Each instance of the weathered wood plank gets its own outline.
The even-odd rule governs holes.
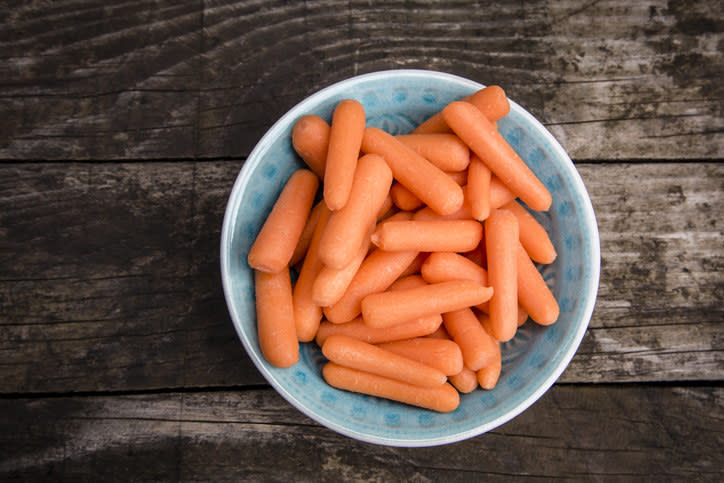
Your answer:
[[[0,318],[0,392],[17,393],[142,389],[254,384],[264,383],[238,341],[225,308],[218,267],[219,234],[226,201],[241,162],[202,162],[2,165],[0,169]],[[602,274],[598,301],[589,331],[561,382],[586,382],[686,380],[721,380],[724,376],[721,323],[724,319],[722,271],[724,266],[720,218],[724,208],[724,165],[707,163],[669,164],[579,164],[597,213],[602,240]]]
[[[722,453],[722,406],[724,392],[721,387],[555,386],[523,414],[490,433],[449,446],[413,449],[384,447],[363,443],[338,435],[303,416],[271,390],[94,397],[72,397],[0,400],[0,474],[4,480],[18,478],[142,480],[287,481],[437,481],[506,480],[515,475],[531,480],[546,479],[581,481],[595,480],[718,481],[724,461]]]
[[[4,121],[0,136],[0,159],[161,159],[246,156],[264,131],[284,112],[312,92],[351,75],[392,68],[426,68],[445,71],[505,87],[509,95],[546,123],[575,159],[721,159],[724,154],[722,103],[722,5],[706,1],[636,3],[624,0],[588,2],[542,0],[506,2],[493,8],[466,1],[436,3],[402,0],[379,2],[314,0],[305,2],[208,0],[179,2],[134,0],[111,5],[95,0],[82,0],[49,7],[43,2],[0,8],[0,112]]]
[[[218,272],[218,240],[224,206],[240,162],[194,163],[119,164],[26,164],[0,167],[0,233],[6,241],[0,249],[0,327],[0,391],[8,393],[141,389],[263,383],[262,379],[243,352],[226,313]],[[722,360],[722,254],[719,215],[722,211],[724,167],[717,164],[685,164],[579,165],[596,207],[602,239],[602,276],[598,302],[589,330],[574,360],[560,380],[564,382],[595,382],[681,380],[719,380],[724,376]]]

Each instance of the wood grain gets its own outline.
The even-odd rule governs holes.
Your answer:
[[[245,157],[261,136],[281,114],[313,92],[332,83],[357,74],[395,68],[423,68],[454,73],[488,84],[501,84],[515,100],[544,121],[576,160],[722,159],[724,152],[722,104],[722,5],[707,1],[666,2],[662,0],[640,3],[621,0],[586,2],[541,0],[497,3],[494,7],[466,1],[436,3],[402,0],[380,2],[314,0],[305,2],[208,0],[204,1],[132,0],[112,5],[96,0],[36,3],[0,7],[0,93],[3,128],[0,132],[0,160],[86,160],[183,159]]]
[[[264,382],[244,352],[230,322],[222,294],[218,264],[219,236],[225,204],[242,162],[171,162],[163,163],[28,163],[0,166],[0,290],[0,392],[20,394],[77,391],[117,391],[188,387],[260,384]],[[724,166],[714,163],[636,163],[628,164],[578,164],[596,209],[602,242],[602,272],[599,296],[589,330],[561,382],[620,382],[679,380],[721,380],[724,374],[721,322],[724,318],[722,272],[724,268],[720,216],[724,209]]]
[[[0,475],[4,479],[80,479],[127,480],[302,481],[450,481],[508,480],[515,475],[531,480],[546,479],[581,481],[596,480],[717,481],[724,461],[722,454],[722,387],[675,388],[652,386],[555,386],[519,417],[486,434],[442,448],[394,448],[362,443],[337,434],[306,418],[270,389],[235,392],[184,393],[91,397],[70,397],[0,400]]]

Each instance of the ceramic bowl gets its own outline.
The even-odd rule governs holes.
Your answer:
[[[558,254],[554,263],[541,268],[543,276],[559,302],[561,313],[558,321],[550,327],[542,327],[530,321],[520,328],[514,339],[502,345],[503,369],[497,386],[491,392],[480,389],[462,396],[459,408],[451,413],[441,414],[395,402],[338,390],[327,385],[320,375],[325,358],[314,343],[302,343],[299,362],[290,368],[278,369],[267,363],[262,356],[257,339],[253,274],[247,263],[248,251],[284,184],[293,171],[304,166],[291,146],[291,131],[296,120],[306,114],[316,114],[329,121],[334,108],[343,99],[352,98],[361,102],[365,108],[368,125],[379,127],[392,134],[406,133],[450,102],[470,94],[484,86],[474,81],[441,72],[414,70],[391,70],[356,76],[322,89],[299,103],[276,122],[260,140],[241,169],[228,200],[221,236],[221,272],[227,306],[239,337],[254,364],[270,384],[290,403],[303,413],[328,428],[361,441],[385,445],[415,447],[447,444],[482,434],[505,423],[526,409],[545,393],[565,369],[578,347],[590,320],[598,288],[600,259],[598,231],[592,206],[582,180],[566,152],[540,122],[512,100],[510,113],[498,122],[499,130],[551,192],[554,202],[548,213],[533,213],[547,229]]]

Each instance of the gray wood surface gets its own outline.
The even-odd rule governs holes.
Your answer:
[[[218,266],[219,235],[226,199],[242,163],[232,161],[105,164],[25,164],[0,166],[0,226],[5,227],[6,246],[0,253],[0,265],[5,267],[0,285],[0,391],[9,393],[147,389],[255,384],[263,382],[238,341],[224,304]],[[597,211],[602,243],[602,272],[598,299],[591,326],[561,382],[619,382],[685,380],[721,380],[724,375],[724,344],[721,334],[724,256],[721,247],[721,215],[724,211],[724,167],[717,163],[583,164],[578,165]]]
[[[183,393],[0,400],[1,412],[15,414],[15,419],[0,419],[0,448],[6,455],[0,461],[0,476],[4,479],[61,479],[148,480],[283,481],[508,481],[515,475],[526,480],[609,481],[720,481],[724,391],[721,387],[613,386],[567,386],[555,386],[527,411],[484,436],[442,447],[422,448],[390,448],[363,443],[339,435],[301,415],[271,389],[231,392]]]
[[[426,68],[454,73],[488,84],[502,84],[511,97],[544,121],[575,159],[597,160],[722,158],[724,152],[722,106],[721,3],[708,1],[667,2],[658,0],[643,3],[620,0],[586,2],[541,0],[521,2],[329,1],[130,1],[109,5],[99,0],[56,3],[36,2],[0,8],[0,18],[9,19],[0,26],[0,110],[6,121],[0,133],[0,159],[162,159],[246,156],[264,131],[283,113],[306,96],[331,83],[360,73],[395,68]]]
[[[724,273],[721,216],[724,211],[724,88],[724,25],[721,1],[542,0],[499,2],[378,0],[216,0],[32,1],[0,1],[0,480],[241,481],[458,481],[484,480],[659,481],[723,481],[722,416]],[[557,383],[529,410],[488,434],[449,446],[407,449],[369,445],[338,435],[305,417],[269,387],[245,354],[229,320],[221,289],[218,255],[222,215],[233,181],[253,146],[280,115],[318,89],[357,74],[397,68],[433,69],[504,87],[509,96],[538,117],[570,153],[592,197],[601,236],[601,285],[591,324],[576,355]]]

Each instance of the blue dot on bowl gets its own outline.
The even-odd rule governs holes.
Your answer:
[[[400,87],[393,90],[393,101],[397,103],[399,103],[403,102],[407,99],[408,95],[408,90],[405,88]]]
[[[334,406],[337,400],[337,398],[335,395],[328,391],[324,391],[321,395],[321,400],[324,405],[329,406]]]
[[[393,427],[399,427],[401,422],[401,419],[399,414],[395,413],[386,413],[384,417],[385,424],[388,426]]]
[[[434,417],[432,413],[425,413],[427,414],[422,414],[418,416],[418,424],[422,427],[431,427],[434,423]]]
[[[307,376],[304,372],[300,370],[296,370],[294,374],[294,376],[296,380],[299,384],[305,384],[307,381]]]
[[[366,411],[364,407],[357,405],[353,406],[353,407],[351,411],[351,417],[359,421],[364,420],[366,416]]]
[[[439,92],[438,90],[434,89],[427,88],[422,91],[422,97],[423,101],[427,104],[434,104],[438,102]]]

